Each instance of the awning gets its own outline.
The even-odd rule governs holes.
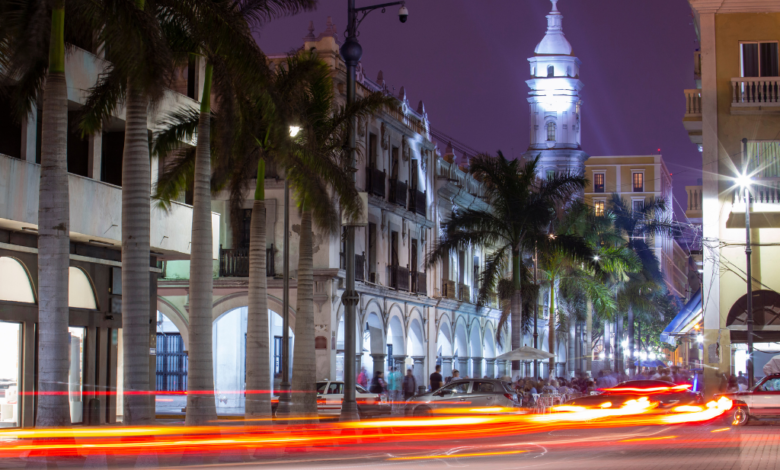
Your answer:
[[[660,338],[662,342],[666,342],[672,345],[676,345],[676,336],[687,333],[696,324],[700,321],[702,314],[702,294],[700,288],[683,307],[673,320],[669,324],[661,334]]]

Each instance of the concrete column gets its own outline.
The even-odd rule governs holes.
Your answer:
[[[699,18],[700,27],[702,94],[702,155],[703,197],[702,204],[703,230],[702,237],[718,241],[720,234],[721,202],[719,198],[719,167],[720,145],[718,133],[718,120],[715,13],[700,13]],[[728,373],[730,369],[730,338],[728,330],[724,328],[723,335],[718,335],[721,327],[719,280],[720,248],[711,249],[704,246],[702,297],[704,329],[703,359],[705,379],[705,396],[708,398],[719,389],[720,373]],[[717,342],[720,342],[720,358],[717,357]]]
[[[453,364],[453,357],[442,357],[441,359],[442,371],[442,375],[444,378],[452,376]]]
[[[484,374],[483,373],[482,360],[484,359],[481,357],[472,357],[472,378],[482,378]]]
[[[427,379],[424,374],[425,356],[413,356],[413,374],[416,380],[418,388],[423,385],[427,391],[429,385]]]
[[[508,376],[507,369],[507,361],[505,360],[497,360],[496,362],[498,366],[498,371],[497,378],[500,378],[504,376]]]
[[[88,176],[91,178],[99,181],[101,178],[102,154],[102,132],[98,132],[88,137]],[[152,181],[153,186],[157,181],[157,160],[155,157],[152,167],[152,172],[155,176]]]
[[[394,365],[401,374],[401,375],[405,375],[406,373],[406,369],[405,364],[407,356],[403,355],[393,355],[392,358],[393,356]]]
[[[385,381],[387,377],[386,370],[386,360],[387,354],[379,353],[375,353],[371,354],[371,358],[372,356],[374,366],[371,372],[373,377],[377,371],[382,371]]]
[[[497,377],[495,364],[496,366],[496,360],[493,358],[487,358],[489,359],[485,359],[486,364],[486,368],[485,375],[486,375],[491,378],[495,378]]]
[[[361,370],[362,362],[362,354],[356,354],[356,374],[359,374]]]
[[[36,163],[37,143],[37,116],[38,110],[36,106],[32,106],[31,112],[27,115],[26,119],[22,119],[21,154],[21,159],[31,163]]]

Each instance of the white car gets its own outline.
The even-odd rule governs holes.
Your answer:
[[[344,396],[344,381],[321,381],[317,383],[317,399],[319,416],[340,416],[342,403]],[[369,392],[359,385],[356,385],[356,398],[358,410],[361,417],[368,417],[391,413],[391,407],[387,399],[386,395]]]
[[[735,392],[722,394],[730,399],[734,402],[734,406],[727,415],[727,417],[731,423],[738,426],[747,424],[748,420],[775,419],[780,418],[780,374],[773,374],[766,377],[757,384],[752,390],[740,392]]]

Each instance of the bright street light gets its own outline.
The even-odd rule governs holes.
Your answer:
[[[655,353],[652,353],[652,351],[649,355],[649,359],[651,360],[655,360],[656,358],[656,357]]]
[[[737,184],[742,188],[748,188],[751,186],[752,182],[752,178],[746,173],[744,173],[739,175],[736,179]]]
[[[301,128],[302,127],[298,126],[291,125],[290,127],[289,125],[289,130],[290,136],[294,138],[295,137],[297,136],[301,129]]]
[[[597,255],[594,256],[594,261],[598,262],[600,259],[601,258]]]
[[[702,343],[703,341],[703,335],[699,334],[698,336],[697,334],[697,342]]]

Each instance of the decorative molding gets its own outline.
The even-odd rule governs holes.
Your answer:
[[[382,149],[387,150],[388,150],[389,146],[389,132],[387,128],[386,122],[382,122],[380,127],[381,133],[381,145]]]

